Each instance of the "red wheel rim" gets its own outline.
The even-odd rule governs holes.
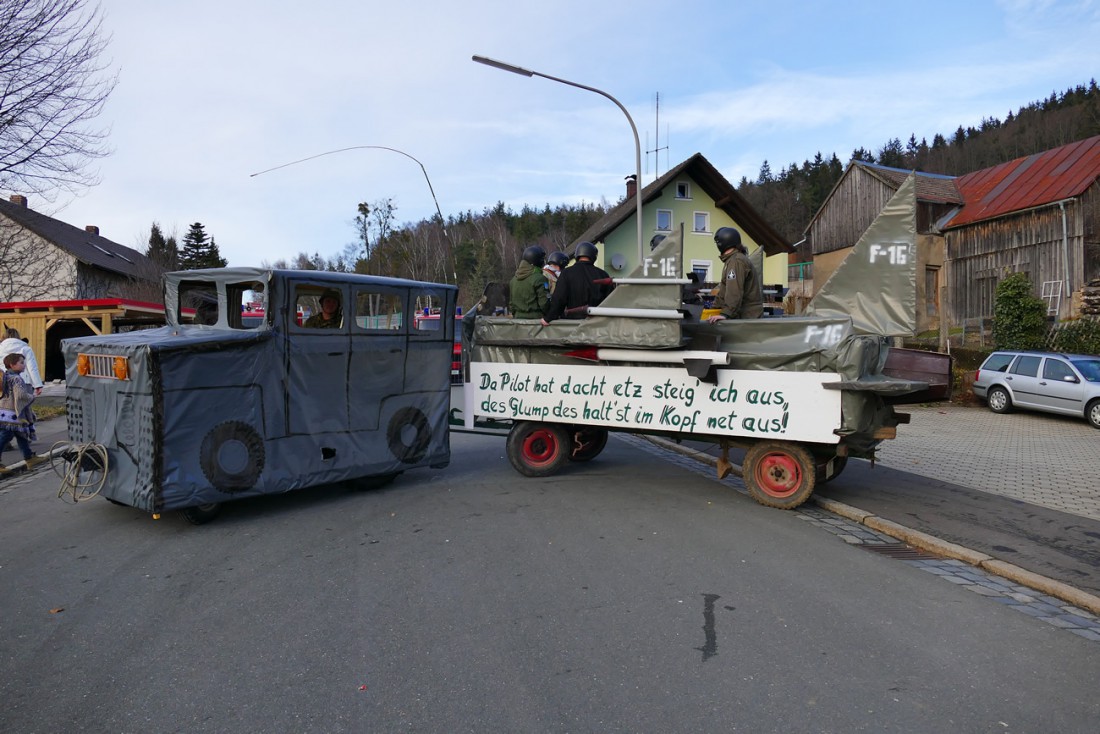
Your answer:
[[[523,458],[526,463],[533,466],[540,466],[549,463],[554,459],[558,452],[557,442],[553,433],[545,429],[534,430],[524,438],[522,445]]]
[[[796,493],[802,485],[803,478],[800,465],[793,457],[785,453],[773,452],[763,456],[757,464],[755,471],[756,483],[761,490],[768,495],[777,498],[786,498]]]

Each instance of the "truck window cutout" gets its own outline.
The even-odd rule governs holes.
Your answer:
[[[229,327],[235,329],[253,330],[263,327],[266,322],[266,297],[264,284],[257,281],[226,283],[227,304],[233,304],[226,314]]]
[[[182,281],[179,286],[178,293],[179,297],[178,312],[182,314],[186,309],[194,312],[192,324],[206,326],[215,326],[219,320],[217,284],[212,282],[190,281]]]
[[[370,331],[401,331],[404,326],[404,305],[402,296],[397,293],[374,291],[357,291],[355,295],[355,323],[358,329]]]

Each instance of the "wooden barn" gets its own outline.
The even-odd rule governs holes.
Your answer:
[[[1047,301],[1049,315],[1062,319],[1082,315],[1082,289],[1100,274],[1100,135],[959,177],[955,182],[965,204],[938,224],[944,234],[948,264],[949,314],[952,323],[992,318],[996,285],[1005,275],[1023,271],[1035,286],[1035,295]]]
[[[916,174],[918,253],[918,272],[925,275],[917,281],[918,331],[935,328],[939,319],[939,296],[944,255],[944,238],[935,228],[936,221],[960,206],[963,200],[955,186],[953,177],[898,169],[852,160],[804,232],[812,250],[815,291],[823,285],[910,174]]]

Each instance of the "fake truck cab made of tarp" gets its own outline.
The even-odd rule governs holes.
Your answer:
[[[811,303],[806,316],[721,321],[713,325],[700,320],[699,309],[683,302],[682,253],[678,234],[664,239],[628,278],[616,278],[613,292],[582,319],[561,319],[543,327],[538,320],[489,317],[470,313],[463,319],[469,362],[460,411],[467,429],[509,426],[507,454],[515,469],[528,476],[549,476],[570,462],[592,460],[604,447],[610,430],[720,443],[719,475],[731,471],[726,452],[731,445],[746,448],[742,475],[750,494],[762,504],[788,509],[807,501],[817,483],[837,477],[849,457],[872,458],[881,440],[895,438],[897,426],[909,418],[892,407],[929,394],[930,382],[887,366],[891,337],[912,333],[915,323],[916,232],[914,183],[911,176]],[[939,372],[949,381],[949,357]]]
[[[75,447],[98,446],[79,460],[85,483],[98,478],[105,498],[153,513],[181,509],[191,522],[207,521],[225,501],[355,479],[382,484],[408,469],[449,464],[448,414],[456,287],[390,278],[320,272],[231,268],[168,273],[164,285],[167,327],[64,341],[69,439]],[[412,315],[426,307],[436,307],[443,316],[436,330],[416,329]],[[331,319],[322,318],[326,300]]]

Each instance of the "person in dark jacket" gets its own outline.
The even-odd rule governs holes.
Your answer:
[[[720,314],[708,318],[709,323],[730,319],[758,319],[763,313],[763,297],[760,279],[747,256],[747,251],[741,240],[740,232],[732,227],[722,227],[715,234],[715,240],[723,264],[722,279],[719,284],[714,306],[720,309]]]
[[[586,306],[595,306],[602,302],[611,291],[610,277],[607,272],[593,264],[598,254],[596,246],[590,242],[580,242],[575,251],[576,262],[562,271],[550,302],[549,310],[542,323],[547,326],[550,321],[564,317],[571,318],[584,318],[585,314],[579,311],[566,315],[567,311]]]
[[[509,310],[514,318],[533,319],[542,319],[546,313],[550,294],[549,284],[542,270],[545,260],[545,251],[539,245],[533,245],[526,248],[523,252],[521,261],[509,285]]]

